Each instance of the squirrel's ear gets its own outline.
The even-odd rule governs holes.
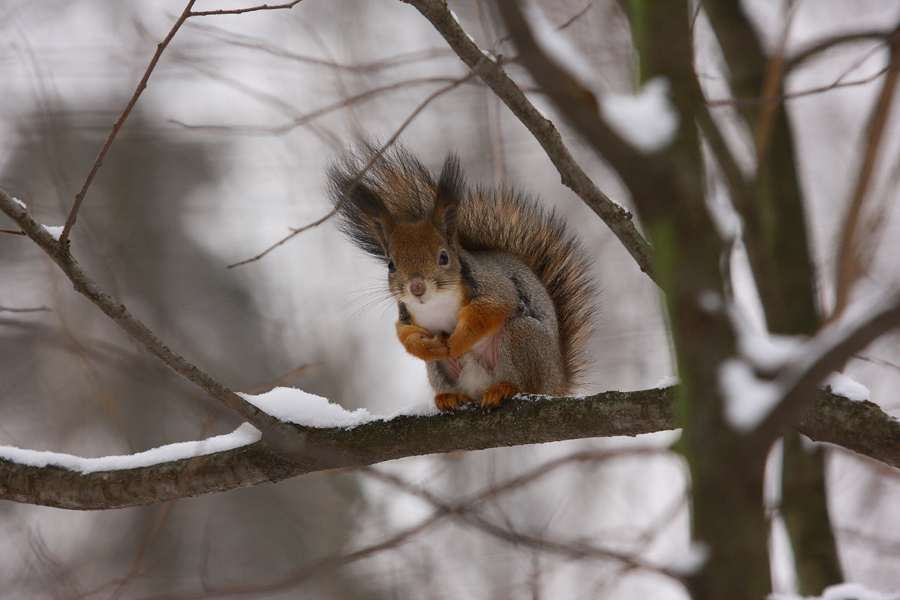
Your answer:
[[[393,220],[388,209],[382,198],[373,190],[363,183],[357,182],[347,192],[347,201],[372,223],[372,233],[386,253],[388,248],[391,233],[394,228]]]
[[[461,170],[458,157],[451,152],[445,161],[437,186],[435,202],[431,221],[449,237],[456,232],[458,206],[464,196],[464,177]]]

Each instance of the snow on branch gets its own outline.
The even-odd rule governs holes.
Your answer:
[[[601,86],[599,77],[594,71],[589,62],[568,38],[559,32],[546,18],[535,2],[522,2],[523,14],[539,48],[558,68],[564,71],[588,93],[592,94],[599,107],[600,114],[609,127],[621,138],[639,151],[649,154],[663,150],[674,141],[680,120],[678,112],[669,100],[669,81],[663,77],[656,77],[646,82],[637,95],[612,93]]]
[[[900,293],[883,299],[867,308],[853,310],[849,316],[841,321],[825,328],[814,337],[800,346],[794,354],[785,364],[771,383],[778,390],[777,399],[757,416],[759,425],[752,429],[758,445],[767,445],[780,436],[785,427],[798,421],[823,382],[830,385],[856,399],[867,398],[867,389],[847,378],[832,376],[833,371],[842,368],[848,359],[877,339],[900,326]]]
[[[9,446],[0,446],[0,458],[17,464],[35,467],[52,466],[84,474],[106,471],[134,469],[223,452],[258,442],[260,438],[260,432],[250,424],[245,423],[231,433],[201,440],[169,444],[130,455],[118,455],[95,458],[87,458],[61,453],[25,449]]]

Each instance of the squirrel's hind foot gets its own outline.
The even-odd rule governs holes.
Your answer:
[[[495,384],[485,389],[482,395],[481,402],[481,406],[483,410],[487,411],[495,409],[502,403],[510,399],[521,391],[519,387],[516,383],[510,381]]]
[[[472,398],[464,394],[452,393],[440,393],[435,396],[434,401],[439,410],[443,412],[449,412],[457,409],[464,404],[473,402]]]

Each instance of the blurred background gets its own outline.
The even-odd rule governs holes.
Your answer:
[[[674,371],[656,289],[595,215],[566,187],[534,139],[489,90],[473,79],[435,31],[412,7],[392,0],[308,0],[289,10],[189,19],[165,52],[87,195],[71,237],[73,253],[89,272],[175,350],[233,389],[258,393],[277,385],[296,386],[345,406],[385,414],[431,396],[422,363],[405,354],[394,336],[395,304],[388,296],[384,266],[361,254],[327,222],[294,237],[256,261],[232,268],[328,213],[324,174],[327,164],[361,132],[385,140],[403,127],[400,140],[435,170],[450,150],[458,152],[470,181],[525,190],[558,210],[584,240],[600,283],[600,319],[591,347],[595,365],[583,392],[652,388]],[[627,439],[598,439],[401,460],[367,469],[320,473],[266,485],[142,508],[86,513],[0,502],[0,598],[25,598],[686,598],[680,586],[651,568],[676,564],[686,553],[689,527],[683,464],[668,450],[677,432]],[[126,453],[232,431],[240,422],[143,352],[71,286],[49,259],[26,238],[0,233],[0,444],[90,456]],[[0,0],[0,187],[25,202],[39,223],[61,226],[101,146],[184,4],[175,2]],[[854,85],[791,100],[824,305],[831,303],[834,248],[859,161],[860,141],[876,87]],[[847,577],[883,590],[900,589],[900,519],[892,509],[900,499],[897,472],[836,449],[828,460],[832,516]],[[788,52],[819,38],[896,23],[899,7],[885,0],[747,3],[770,44],[780,43],[788,22]],[[546,13],[579,46],[609,90],[631,92],[634,58],[625,17],[614,0],[565,0]],[[898,126],[892,122],[873,190],[884,208],[874,265],[857,294],[872,294],[897,284],[900,250],[895,211],[900,151]],[[872,40],[842,47],[810,63],[788,80],[791,91],[868,78],[886,66],[886,48]],[[899,358],[894,336],[868,350],[846,371],[871,389],[873,400],[898,415]],[[450,4],[477,44],[497,55],[513,55],[489,9],[477,0]],[[629,200],[613,174],[555,119],[578,161],[604,192],[627,207]],[[712,97],[724,86],[723,68],[702,18],[697,23],[698,67]],[[794,582],[773,484],[770,489],[776,590],[791,591]],[[512,64],[509,71],[528,92],[529,79]],[[535,105],[554,118],[543,97],[531,93]],[[463,507],[441,517],[439,501]],[[198,11],[239,5],[198,2]]]

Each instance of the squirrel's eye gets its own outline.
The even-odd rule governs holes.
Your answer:
[[[447,252],[442,250],[440,253],[439,258],[439,265],[444,266],[448,264],[449,262],[449,257],[447,253]]]
[[[388,261],[388,269],[389,273],[392,273],[396,272],[396,267],[393,260]]]

